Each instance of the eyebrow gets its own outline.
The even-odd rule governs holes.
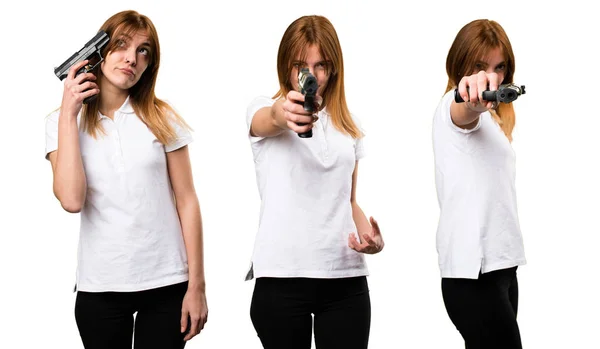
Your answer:
[[[476,61],[475,63],[476,65],[479,64],[486,67],[490,65],[489,64],[485,62],[481,61]],[[506,61],[501,61],[503,62],[499,62],[495,67],[497,67],[501,65],[506,65]]]
[[[124,39],[131,40],[132,38],[132,37],[126,34],[122,34],[118,36],[117,39]],[[146,41],[142,43],[138,46],[143,46],[145,45],[151,47],[151,45],[149,41]]]
[[[320,60],[322,61],[318,61],[314,64],[324,63],[329,64],[333,62],[330,60]],[[299,60],[295,60],[291,62],[294,63],[292,64],[299,63],[308,64],[304,61]]]

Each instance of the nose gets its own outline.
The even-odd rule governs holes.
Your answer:
[[[133,66],[137,65],[136,64],[136,50],[135,48],[131,48],[126,51],[125,58],[126,62],[131,64]]]

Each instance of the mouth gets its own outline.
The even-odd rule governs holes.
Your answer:
[[[135,76],[135,74],[131,69],[125,68],[120,68],[122,69],[118,69],[127,75],[129,75],[133,77]]]

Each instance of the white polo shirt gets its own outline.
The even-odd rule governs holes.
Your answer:
[[[114,291],[138,291],[170,285],[188,280],[187,257],[181,227],[167,170],[166,153],[185,146],[192,141],[191,133],[173,122],[177,135],[177,140],[167,146],[162,145],[135,113],[128,100],[114,113],[114,120],[99,114],[106,135],[99,134],[96,140],[84,131],[79,132],[81,154],[87,181],[86,199],[81,212],[81,222],[78,252],[77,289],[91,292]],[[58,148],[58,128],[59,110],[46,117],[46,156]],[[78,117],[78,125],[81,120],[81,113]]]
[[[260,108],[272,106],[275,100],[265,97],[259,97],[250,104],[247,110],[248,133],[253,153],[258,187],[261,200],[260,220],[252,258],[252,266],[247,278],[258,277],[290,277],[337,278],[369,275],[363,255],[348,247],[348,235],[357,230],[352,217],[351,201],[352,176],[356,161],[364,156],[362,139],[357,140],[336,130],[326,110],[319,112],[312,138],[300,138],[297,133],[289,130],[275,137],[262,138],[250,136],[250,126],[254,115]]]
[[[526,264],[523,243],[518,218],[515,185],[515,154],[510,143],[498,124],[488,112],[482,113],[477,126],[470,130],[461,129],[452,122],[449,109],[455,92],[450,91],[442,99],[435,113],[433,124],[433,144],[435,159],[435,174],[440,213],[437,234],[437,246],[441,276],[448,278],[460,278],[477,279],[479,274]]]

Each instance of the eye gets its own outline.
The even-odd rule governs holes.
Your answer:
[[[118,39],[116,42],[116,46],[119,47],[125,47],[126,45],[126,41],[122,39]]]
[[[496,71],[504,71],[506,68],[506,64],[501,64],[496,67]]]
[[[147,56],[151,53],[150,52],[148,48],[142,47],[144,48],[141,48],[137,51],[141,54]]]
[[[480,63],[476,63],[475,66],[475,70],[478,72],[482,70],[486,70],[485,69],[484,65]]]

